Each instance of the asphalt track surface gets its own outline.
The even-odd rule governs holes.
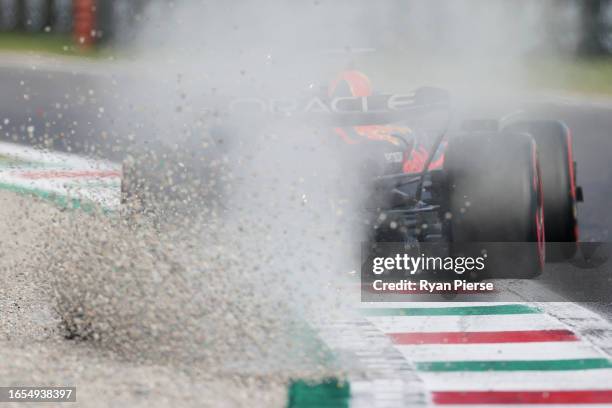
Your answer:
[[[0,68],[0,115],[1,135],[4,140],[25,144],[39,144],[43,142],[52,149],[80,154],[97,153],[100,157],[118,161],[123,155],[119,147],[124,142],[112,128],[115,120],[101,102],[113,97],[115,87],[120,86],[122,81],[109,74],[93,75],[82,71],[72,72],[33,70],[29,68]],[[609,210],[612,193],[612,166],[608,158],[612,150],[612,103],[603,102],[593,103],[587,99],[567,99],[551,97],[535,98],[519,106],[531,117],[563,120],[572,129],[574,144],[574,155],[578,165],[578,184],[583,186],[585,201],[578,207],[582,241],[609,242],[612,226],[612,216]],[[610,321],[612,314],[612,280],[606,275],[609,267],[588,276],[590,295],[576,294],[567,282],[560,284],[554,274],[576,274],[577,270],[561,265],[548,266],[543,276],[537,280],[521,282],[516,301],[530,302],[544,291],[561,294],[566,300],[581,302],[597,300],[587,305]],[[571,341],[571,335],[548,321],[543,323],[529,311],[522,311],[527,317],[520,317],[521,323],[550,332],[555,330],[559,341]],[[425,341],[435,345],[436,339],[395,336],[393,341],[406,349],[406,353],[413,355],[420,348],[410,349],[410,345]],[[373,316],[369,321],[385,333],[397,327],[385,326],[384,318]],[[422,371],[431,372],[450,370],[425,361],[420,363]],[[436,396],[437,402],[456,401],[457,395],[447,392]],[[502,102],[492,110],[500,112],[517,108],[513,103]],[[538,403],[537,396],[526,393],[525,398],[534,398],[532,403]],[[611,340],[603,339],[603,348],[609,348]],[[605,364],[588,358],[588,364]],[[580,357],[592,357],[586,350]],[[571,317],[578,320],[591,317]],[[432,375],[434,386],[438,380]],[[496,371],[495,364],[488,368]],[[385,316],[394,315],[391,310]],[[470,330],[462,326],[460,330]],[[522,352],[517,349],[517,357]],[[465,338],[456,341],[465,342]]]
[[[102,106],[100,99],[113,93],[113,87],[110,78],[78,72],[43,70],[36,70],[26,66],[0,68],[0,77],[2,124],[2,139],[30,145],[41,145],[45,143],[50,148],[61,151],[70,151],[81,154],[90,154],[93,146],[103,149],[102,154],[107,157],[111,156],[112,146],[101,138],[101,133],[112,127],[107,124],[109,120],[99,111]],[[45,138],[46,133],[51,138]]]

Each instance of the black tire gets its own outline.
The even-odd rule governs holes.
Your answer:
[[[597,30],[597,36],[599,44],[599,48],[608,54],[612,54],[612,0],[602,0],[600,4],[599,10],[599,14],[597,17],[598,22],[596,30]]]
[[[52,25],[54,33],[70,33],[72,29],[73,19],[72,0],[54,0],[52,3]]]
[[[445,156],[445,167],[448,183],[448,199],[445,216],[448,220],[447,225],[453,256],[480,256],[487,254],[485,277],[512,278],[532,278],[542,273],[545,257],[543,218],[543,202],[536,143],[530,135],[501,132],[460,135],[450,139]]]
[[[18,0],[0,0],[0,31],[11,31],[17,28],[19,24],[20,16],[20,8]]]
[[[547,261],[560,261],[574,257],[577,248],[578,232],[576,189],[575,171],[572,150],[571,134],[568,127],[561,122],[542,120],[540,121],[523,121],[512,124],[505,129],[509,131],[527,133],[531,135],[536,141],[538,148],[542,178],[544,198],[545,230],[547,245]]]
[[[48,22],[49,11],[48,8],[49,2],[45,0],[26,0],[24,4],[23,15],[24,19],[23,24],[27,32],[39,32],[43,31]]]

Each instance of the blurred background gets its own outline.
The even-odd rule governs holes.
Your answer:
[[[529,89],[550,89],[580,93],[612,95],[612,0],[384,0],[374,3],[362,0],[310,0],[297,2],[236,0],[231,2],[201,0],[0,0],[0,62],[6,54],[74,56],[98,60],[136,60],[144,54],[179,55],[182,49],[184,59],[195,66],[211,66],[227,52],[248,50],[265,58],[277,45],[285,46],[284,50],[275,54],[294,57],[308,55],[312,48],[356,51],[370,61],[361,67],[367,71],[384,73],[377,81],[396,84],[395,78],[412,78],[415,84],[427,83],[448,86],[441,78],[458,77],[453,82],[463,82],[466,72],[479,81],[484,77],[500,82],[499,77],[511,72],[516,78],[504,82],[524,85]],[[443,67],[448,71],[436,75]],[[301,65],[312,65],[313,59]]]
[[[45,45],[53,52],[53,40],[71,41],[75,45],[90,47],[129,45],[139,27],[146,18],[145,9],[156,0],[0,0],[0,30],[2,34],[0,47],[7,48],[25,47],[33,40],[44,41],[37,48]],[[534,50],[542,52],[545,45],[549,52],[576,53],[582,55],[604,55],[612,53],[612,0],[514,0],[498,2],[505,3],[504,9],[507,14],[509,3],[515,14],[508,19],[520,19],[538,28],[545,36],[532,44]],[[410,15],[418,15],[421,24],[437,27],[451,22],[445,20],[454,18],[448,7],[451,3],[435,0],[427,2],[427,21],[423,21],[424,14],[418,9],[423,7],[424,1],[385,0],[385,7],[371,6],[373,15],[379,13],[376,9],[384,9],[385,16],[377,16],[384,26],[379,27],[375,25],[367,28],[378,30],[380,35],[375,36],[377,43],[370,46],[393,48],[406,48],[416,40],[423,41],[418,37],[410,34],[415,22],[410,20]],[[489,0],[486,9],[491,10],[490,4],[496,0]],[[172,6],[173,2],[159,1],[166,4]],[[474,16],[475,21],[482,16]]]
[[[53,46],[60,42],[64,43],[69,46],[73,42],[87,47],[120,42],[129,40],[130,34],[138,24],[140,14],[148,0],[0,0],[0,30],[2,34],[2,44],[4,48],[11,48],[11,41],[14,48],[22,47],[27,48],[34,41],[42,41],[38,48],[42,48],[46,45],[49,51],[58,51]]]

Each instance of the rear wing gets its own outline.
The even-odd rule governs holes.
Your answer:
[[[447,91],[437,88],[423,87],[410,93],[400,94],[378,94],[365,97],[338,97],[334,98],[316,97],[297,99],[284,98],[276,99],[269,99],[252,97],[234,98],[229,100],[223,109],[215,111],[216,115],[227,119],[244,120],[251,122],[265,121],[296,122],[316,126],[342,127],[387,124],[421,116],[426,113],[450,108],[450,99]]]

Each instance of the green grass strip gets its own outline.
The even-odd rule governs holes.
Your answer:
[[[312,381],[296,378],[291,381],[288,390],[287,407],[292,408],[348,408],[350,396],[350,386],[348,381],[342,381],[335,377],[331,377],[318,381]],[[306,372],[315,367],[323,367],[333,370],[338,370],[340,366],[335,354],[322,340],[314,327],[303,321],[295,321],[291,327],[293,341],[288,352],[298,357],[293,364],[300,364],[301,359]]]
[[[336,379],[328,379],[323,381],[313,383],[302,380],[297,380],[292,382],[289,388],[288,408],[348,408],[350,399],[350,386],[348,382],[341,382]]]
[[[9,191],[24,195],[30,195],[49,201],[62,208],[79,209],[88,212],[94,211],[95,207],[94,203],[85,202],[77,198],[68,198],[67,196],[41,189],[21,186],[5,183],[0,183],[0,189]],[[109,213],[113,210],[106,208],[101,208],[105,213]]]
[[[503,315],[526,314],[532,314],[541,313],[541,310],[532,306],[521,304],[509,304],[505,305],[485,305],[475,306],[453,307],[425,308],[382,308],[362,309],[363,313],[367,316],[455,316],[478,315]]]
[[[94,47],[86,49],[75,44],[72,36],[50,33],[33,33],[13,32],[11,33],[3,33],[0,37],[0,50],[35,53],[56,54],[66,56],[76,56],[95,57],[99,54],[99,50]]]
[[[587,359],[547,360],[537,360],[493,361],[464,361],[446,362],[442,361],[436,362],[422,362],[416,363],[417,370],[428,372],[467,372],[500,371],[559,371],[582,370],[599,369],[612,368],[612,361],[604,358],[591,358]]]
[[[595,95],[612,94],[612,81],[609,80],[612,76],[612,58],[608,56],[596,58],[562,59],[531,59],[525,66],[525,73],[524,78],[527,84],[534,87],[572,91]]]
[[[6,168],[18,170],[37,168],[62,168],[65,166],[60,163],[47,163],[38,161],[30,160],[25,160],[18,157],[8,155],[0,154],[0,168]]]

